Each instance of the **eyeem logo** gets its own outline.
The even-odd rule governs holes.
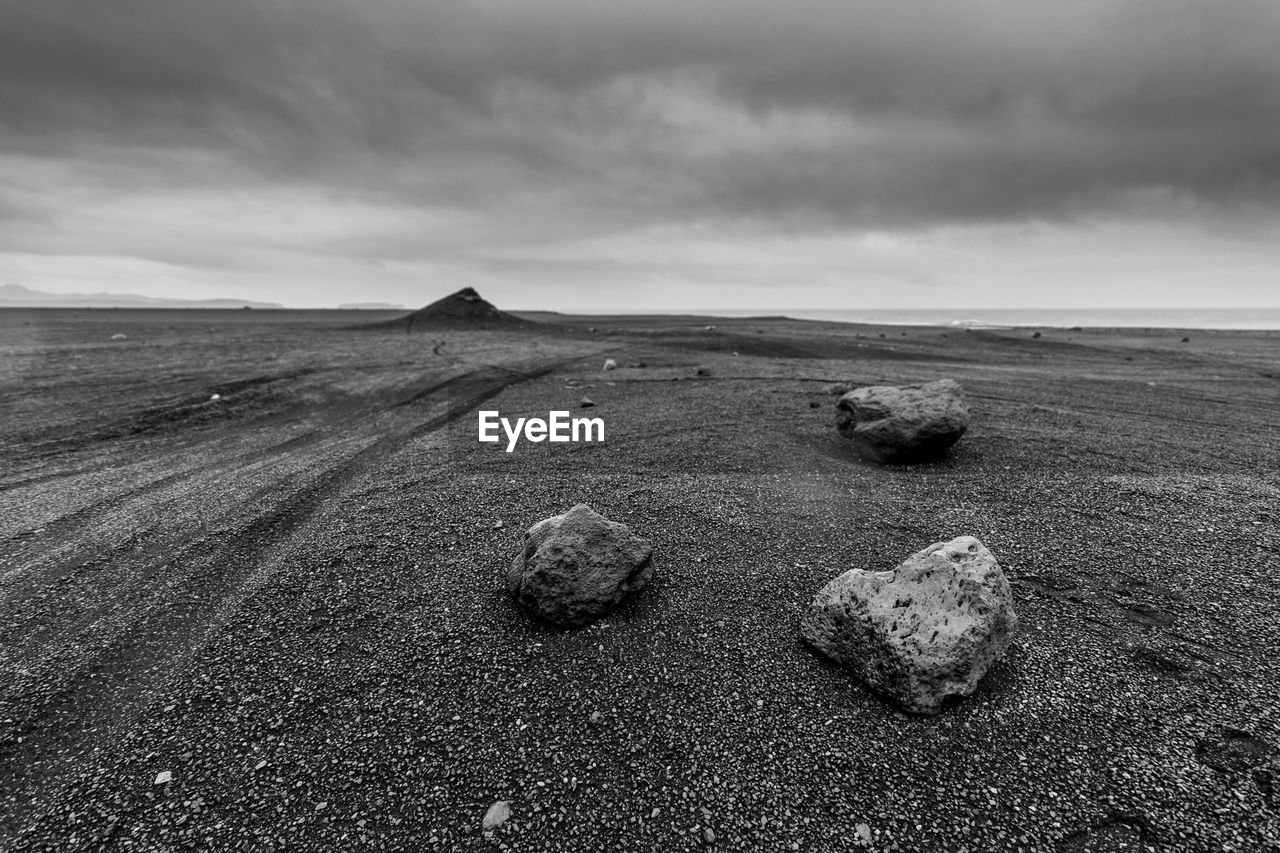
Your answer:
[[[604,442],[604,423],[602,418],[570,418],[569,411],[550,411],[548,419],[534,418],[518,418],[513,425],[508,418],[501,417],[499,411],[479,411],[478,416],[478,439],[484,443],[497,443],[501,441],[498,431],[500,426],[508,441],[506,452],[512,453],[522,433],[525,440],[535,443],[544,441],[557,442]]]

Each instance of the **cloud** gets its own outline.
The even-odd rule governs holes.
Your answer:
[[[419,0],[241,0],[233,4],[167,0],[19,0],[8,4],[0,39],[0,165],[27,188],[0,194],[0,218],[29,221],[27,250],[144,252],[145,236],[123,232],[186,216],[192,264],[202,232],[244,249],[247,264],[269,232],[280,249],[404,260],[499,253],[608,238],[658,226],[793,235],[1093,221],[1118,214],[1157,218],[1169,206],[1199,218],[1276,211],[1280,194],[1280,6],[1269,0],[1083,0],[1073,3],[803,0],[615,3],[610,0],[427,2]],[[234,215],[270,229],[219,224]],[[53,216],[76,227],[42,230]],[[12,234],[0,246],[24,250]]]

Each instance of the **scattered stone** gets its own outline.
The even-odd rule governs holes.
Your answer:
[[[703,829],[703,839],[707,845],[714,845],[716,841],[716,834],[710,826]]]
[[[821,407],[821,403],[817,401],[811,401],[809,405],[810,407],[815,409]]]
[[[594,725],[598,725],[602,723],[604,718],[603,714],[599,710],[595,710],[590,715],[588,719],[590,724]]]
[[[1037,331],[1033,333],[1032,338],[1035,339],[1039,339],[1042,337],[1042,333],[1038,331]]]
[[[127,340],[127,335],[122,333],[116,333],[111,336],[111,340]]]
[[[221,400],[221,395],[217,393],[211,394],[210,400],[215,402]]]
[[[894,570],[875,572],[855,568],[833,579],[816,595],[802,619],[801,634],[817,650],[854,672],[872,689],[899,702],[908,712],[935,714],[947,695],[969,696],[989,667],[1005,653],[1017,626],[1010,586],[997,560],[976,538],[964,536],[934,544],[908,558]]]
[[[157,786],[162,785],[166,785],[170,783],[172,779],[172,775],[171,771],[161,771],[156,776],[153,784]]]
[[[960,387],[954,380],[944,379],[920,385],[904,386],[869,386],[856,389],[844,395],[837,404],[837,429],[852,440],[861,454],[881,463],[902,464],[934,458],[942,454],[964,434],[969,424],[969,411]]]
[[[705,377],[710,375],[710,371],[708,368],[700,367],[696,369],[696,375]]]
[[[860,840],[865,843],[871,843],[873,838],[870,826],[865,823],[858,823],[855,828],[855,832]]]
[[[588,397],[584,396],[580,402],[580,407],[585,408],[594,407],[596,404]]]
[[[547,620],[564,627],[583,625],[608,612],[628,594],[644,587],[650,578],[652,548],[649,541],[633,534],[628,526],[606,519],[584,504],[578,504],[566,513],[542,520],[527,531],[522,551],[514,560],[507,579],[508,589],[524,607]]]
[[[717,327],[714,325],[708,325],[705,327],[705,331],[715,331]]]
[[[613,358],[609,358],[604,361],[603,367],[603,371],[609,371],[613,370],[617,368],[617,363]]]
[[[492,526],[492,529],[497,530],[503,528],[504,524],[503,519],[497,519]]]
[[[1183,337],[1181,340],[1182,343],[1188,343],[1190,342],[1190,338],[1188,337]]]
[[[494,802],[485,813],[482,822],[482,832],[491,832],[507,821],[511,817],[510,806],[510,802],[500,800]]]

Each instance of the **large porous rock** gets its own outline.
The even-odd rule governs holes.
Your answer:
[[[844,395],[837,404],[837,429],[852,440],[861,454],[878,462],[899,464],[925,460],[939,456],[963,435],[969,424],[969,412],[960,387],[954,380],[944,379],[920,385],[906,386],[871,386],[858,388]]]
[[[645,586],[651,575],[651,543],[633,534],[626,525],[609,521],[584,504],[579,504],[564,514],[545,519],[527,530],[523,549],[508,572],[508,588],[523,606],[547,620],[562,626],[582,625],[606,613],[628,594]]]
[[[969,696],[988,669],[1005,652],[1018,625],[1009,584],[997,560],[977,538],[962,536],[947,542],[936,543],[908,558],[894,570],[877,572],[853,569],[833,579],[816,595],[802,619],[801,634],[815,649],[853,671],[872,689],[899,702],[909,712],[935,714],[946,695]]]

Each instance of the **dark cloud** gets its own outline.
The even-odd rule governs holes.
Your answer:
[[[488,222],[496,239],[537,241],[556,231],[587,234],[664,222],[725,222],[781,229],[868,229],[1087,217],[1159,193],[1219,206],[1276,206],[1280,188],[1280,6],[1270,0],[1084,0],[1075,3],[977,2],[644,2],[545,0],[536,3],[397,0],[240,0],[236,2],[19,0],[7,3],[0,33],[0,150],[64,163],[75,186],[100,193],[297,186],[361,203],[465,211]],[[21,211],[10,201],[0,211],[10,219]]]

